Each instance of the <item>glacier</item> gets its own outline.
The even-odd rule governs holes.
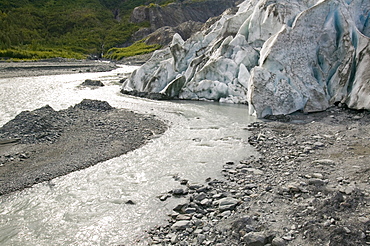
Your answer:
[[[176,33],[171,44],[164,49],[156,51],[149,60],[135,71],[122,85],[122,93],[132,93],[159,94],[166,98],[198,100],[211,100],[230,103],[249,103],[249,113],[261,118],[270,115],[288,114],[298,111],[309,112],[322,111],[335,104],[342,104],[354,109],[370,109],[370,0],[247,0],[238,5],[238,11],[225,11],[219,20],[208,28],[195,34],[185,41]]]

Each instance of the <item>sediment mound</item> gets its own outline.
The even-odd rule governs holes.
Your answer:
[[[81,103],[64,110],[56,111],[48,105],[33,111],[24,111],[0,128],[0,195],[24,188],[81,169],[88,167],[102,161],[124,154],[141,146],[156,135],[163,133],[166,129],[165,123],[151,116],[140,115],[130,111],[114,108],[104,101],[90,100],[85,99]]]

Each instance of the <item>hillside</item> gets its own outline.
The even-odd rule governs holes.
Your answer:
[[[61,1],[49,0],[41,0],[37,1],[29,0],[18,0],[14,1],[4,0],[0,0],[0,57],[18,58],[25,59],[58,57],[75,58],[82,58],[89,54],[90,55],[100,56],[108,49],[128,41],[133,33],[141,27],[146,26],[148,23],[142,23],[134,24],[129,22],[129,17],[132,10],[137,6],[149,4],[154,1],[148,0],[127,0],[123,1],[117,0],[65,0]]]
[[[143,43],[144,39],[158,28],[166,25],[171,26],[175,21],[178,25],[184,22],[189,21],[205,22],[209,17],[219,15],[227,8],[234,5],[235,0],[230,1],[226,0],[126,0],[65,0],[61,1],[49,0],[18,0],[14,1],[6,0],[0,0],[0,58],[38,59],[58,57],[71,58],[102,57],[109,51],[107,58],[115,59],[150,52],[161,47],[163,42]],[[162,10],[150,14],[150,18],[140,21],[132,19],[133,11],[138,6],[147,10]],[[167,11],[176,12],[176,15],[163,18],[162,14]],[[191,33],[180,28],[173,31],[187,33],[189,37]],[[194,26],[185,25],[189,30],[197,31]],[[156,22],[159,18],[161,21],[160,25]],[[133,47],[125,48],[133,44]],[[205,6],[208,10],[204,12]],[[181,20],[176,18],[182,16]],[[165,40],[173,39],[170,37]],[[121,50],[122,46],[126,49]]]

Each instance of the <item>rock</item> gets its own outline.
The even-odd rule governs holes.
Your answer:
[[[366,217],[359,217],[358,220],[359,221],[364,224],[368,224],[370,222],[370,218]]]
[[[188,207],[189,204],[185,202],[185,203],[178,204],[178,205],[173,208],[173,210],[177,212],[181,212]]]
[[[131,22],[136,23],[149,22],[152,28],[157,29],[161,27],[168,26],[177,26],[185,22],[190,20],[200,22],[205,22],[211,17],[219,15],[226,9],[234,6],[235,0],[220,0],[214,1],[206,0],[208,1],[194,2],[188,1],[185,5],[181,2],[173,2],[173,3],[161,6],[159,5],[144,6],[136,7],[132,12],[130,19]]]
[[[279,237],[276,237],[272,240],[271,245],[274,246],[283,246],[287,245],[286,241],[283,239]]]
[[[133,205],[137,204],[131,200],[129,200],[124,203],[126,204]]]
[[[203,185],[199,184],[188,184],[188,188],[191,190],[196,190],[203,187]]]
[[[197,195],[194,197],[194,200],[199,201],[201,201],[207,197],[208,196],[204,193],[201,193]]]
[[[95,80],[87,79],[80,85],[85,86],[91,86],[102,87],[105,85],[99,80]]]
[[[344,193],[348,195],[352,194],[355,190],[357,188],[354,186],[350,185],[348,186],[344,189]]]
[[[326,145],[324,143],[320,142],[315,142],[313,145],[318,148],[320,147],[324,147]]]
[[[227,198],[223,198],[219,200],[219,208],[220,212],[227,211],[225,210],[230,210],[234,209],[239,202],[237,199],[226,197]]]
[[[326,184],[327,183],[323,180],[318,178],[312,178],[308,180],[308,184],[318,186],[322,186]]]
[[[82,109],[84,110],[101,111],[108,111],[114,109],[108,102],[104,101],[87,99],[83,99],[80,103],[75,105],[74,108]]]
[[[351,231],[348,227],[343,227],[343,231],[348,234],[352,232]]]
[[[287,186],[288,191],[293,192],[299,192],[301,191],[300,186],[298,183],[289,183]]]
[[[173,195],[175,196],[179,196],[188,194],[188,191],[184,189],[180,188],[178,189],[174,189],[172,192]]]
[[[211,200],[206,198],[202,200],[201,200],[200,204],[205,207],[205,206],[209,206],[211,204]]]
[[[176,216],[176,220],[178,221],[189,220],[193,217],[192,216],[188,214],[180,214]]]
[[[169,199],[170,195],[166,194],[165,195],[159,196],[159,198],[162,202],[163,201],[167,200],[168,197]]]
[[[246,169],[242,169],[247,171],[250,172],[251,172],[256,175],[262,175],[265,173],[263,171],[255,168],[244,168]]]
[[[178,221],[171,226],[171,229],[174,230],[184,230],[190,227],[191,226],[191,222],[188,220],[180,220],[182,221]]]
[[[220,217],[229,217],[231,215],[231,211],[229,210],[227,210],[225,211],[220,214]]]
[[[178,242],[179,241],[178,236],[177,234],[173,234],[172,233],[171,238],[170,240],[172,244],[174,244]]]
[[[253,190],[251,189],[257,188],[257,185],[252,183],[253,184],[246,184],[244,188],[248,190]]]
[[[198,209],[189,207],[184,209],[184,213],[189,214],[197,213],[196,212],[197,210]]]
[[[314,178],[323,179],[323,175],[320,173],[313,173],[311,176]]]
[[[243,237],[243,241],[246,245],[251,246],[263,246],[267,243],[267,239],[266,235],[262,232],[249,232]]]
[[[322,160],[318,160],[311,162],[314,164],[319,164],[324,165],[333,166],[335,165],[335,161],[334,161],[330,159],[320,159]]]

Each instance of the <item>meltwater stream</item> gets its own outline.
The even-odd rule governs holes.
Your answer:
[[[174,205],[182,201],[174,198],[161,203],[157,196],[181,185],[172,178],[176,175],[194,182],[201,183],[208,177],[221,179],[220,171],[226,161],[239,161],[255,153],[247,143],[248,132],[244,129],[254,118],[248,116],[247,107],[240,105],[223,105],[214,103],[154,101],[120,95],[118,82],[120,75],[136,68],[123,66],[111,72],[0,79],[0,127],[22,111],[35,109],[48,104],[56,110],[63,109],[80,102],[83,98],[105,100],[115,107],[129,109],[139,113],[153,114],[166,121],[170,126],[169,130],[163,135],[151,141],[146,145],[125,155],[100,163],[94,166],[12,194],[0,197],[0,245],[48,245],[136,245],[135,240],[146,229],[157,224],[163,224]],[[107,86],[96,89],[78,87],[86,78],[102,80]],[[125,204],[129,200],[135,201],[135,205]]]

